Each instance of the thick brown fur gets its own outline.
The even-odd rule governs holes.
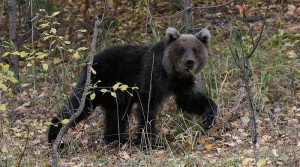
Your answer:
[[[201,92],[197,83],[200,70],[206,65],[209,57],[208,46],[210,35],[208,30],[204,29],[194,35],[181,34],[174,28],[168,28],[166,32],[166,39],[159,42],[152,46],[132,45],[117,46],[106,50],[95,56],[93,67],[97,74],[92,74],[92,84],[97,83],[97,87],[111,87],[118,82],[123,83],[131,87],[136,86],[140,89],[133,92],[133,96],[126,92],[116,91],[118,106],[116,103],[116,99],[106,92],[103,96],[99,89],[95,89],[96,97],[94,100],[86,99],[85,108],[81,115],[73,122],[72,126],[74,126],[82,120],[88,117],[96,106],[102,106],[105,110],[105,123],[104,140],[108,142],[118,141],[121,143],[126,143],[128,138],[127,131],[128,117],[131,113],[133,104],[138,104],[137,118],[138,122],[138,140],[141,140],[142,136],[147,137],[148,141],[152,142],[156,133],[155,129],[156,116],[159,111],[160,106],[166,98],[172,95],[175,96],[178,107],[189,113],[202,115],[202,121],[203,127],[208,128],[212,125],[216,114],[217,108],[216,104],[211,99]],[[86,79],[86,66],[82,71],[76,86],[70,98],[58,114],[51,122],[58,126],[50,126],[48,137],[49,144],[53,142],[62,126],[60,120],[70,118],[71,114],[75,112],[79,106]]]

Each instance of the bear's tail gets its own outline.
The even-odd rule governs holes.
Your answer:
[[[71,97],[64,103],[64,105],[60,111],[55,118],[52,119],[52,124],[49,129],[48,134],[48,142],[51,144],[55,141],[59,132],[63,125],[61,121],[65,119],[68,119],[76,112],[80,105],[82,95],[84,91],[87,75],[87,66],[85,66],[81,72],[75,88],[73,89]],[[71,123],[71,127],[77,126],[76,125],[76,124],[88,117],[93,109],[92,101],[87,97],[86,99],[84,108],[82,112],[78,117],[76,120]]]

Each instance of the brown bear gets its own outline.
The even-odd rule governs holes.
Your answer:
[[[174,28],[171,27],[166,30],[166,38],[151,46],[137,45],[132,45],[116,46],[106,50],[95,56],[92,68],[97,72],[91,76],[92,79],[91,84],[96,84],[98,88],[95,88],[95,99],[86,99],[84,110],[80,116],[71,124],[73,126],[90,115],[94,108],[100,105],[105,111],[105,120],[104,141],[111,142],[117,141],[121,143],[126,143],[128,139],[127,127],[128,117],[132,112],[132,108],[133,104],[138,104],[136,117],[138,121],[138,142],[144,135],[151,143],[155,137],[155,129],[156,116],[159,111],[161,105],[166,98],[173,95],[179,108],[186,112],[195,114],[202,115],[202,123],[204,128],[209,128],[213,124],[217,110],[217,106],[213,100],[200,91],[199,82],[199,72],[207,64],[209,57],[208,47],[210,36],[209,30],[205,28],[194,35],[186,34],[181,34]],[[51,144],[56,138],[58,133],[62,126],[61,120],[70,118],[72,114],[78,109],[85,84],[87,67],[85,67],[80,74],[76,87],[72,94],[56,117],[52,121],[48,135],[48,140]],[[116,97],[113,97],[108,93],[103,94],[100,90],[101,87],[113,87],[118,81],[132,87],[134,86],[140,88],[130,94],[126,91],[116,90]]]

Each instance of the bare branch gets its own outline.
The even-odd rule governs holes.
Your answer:
[[[236,0],[232,0],[230,1],[220,5],[210,6],[196,7],[191,7],[187,8],[182,11],[178,12],[179,13],[172,15],[174,16],[182,13],[188,11],[186,10],[190,10],[193,9],[191,10],[197,9],[201,10],[202,9],[209,9],[222,7],[228,5]]]
[[[256,41],[255,44],[250,52],[251,53],[247,53],[246,55],[246,59],[247,57],[248,59],[252,56],[259,44],[261,40],[263,32],[266,22],[267,17],[268,15],[270,3],[270,0],[268,0],[266,13],[265,16],[262,26],[260,30],[260,32],[259,36]]]
[[[248,54],[245,50],[242,39],[242,34],[240,34],[239,29],[235,31],[235,39],[237,43],[234,48],[230,48],[231,53],[233,56],[234,60],[241,72],[241,77],[243,81],[246,93],[248,103],[250,119],[249,126],[252,143],[253,150],[256,162],[260,161],[259,160],[259,150],[258,150],[256,145],[257,141],[257,128],[255,114],[254,108],[252,100],[251,93],[250,80],[249,59],[253,54],[257,48],[261,40],[265,24],[266,24],[266,19],[268,15],[270,0],[268,0],[267,7],[266,15],[264,19],[263,24],[261,28],[259,36],[255,42],[253,42],[254,41],[252,35],[253,34],[250,34],[252,39],[252,47],[251,51]],[[242,53],[237,53],[237,48],[240,48],[241,52]],[[243,62],[243,64],[240,62],[239,64],[240,58],[242,58]],[[247,18],[244,14],[244,20],[247,20]],[[247,21],[244,22],[247,23]]]
[[[20,167],[21,166],[21,162],[24,156],[25,152],[26,149],[28,144],[29,138],[29,129],[28,125],[25,125],[26,129],[27,129],[27,133],[25,145],[23,150],[21,154],[18,162],[17,167]]]
[[[84,89],[84,91],[82,95],[80,105],[77,111],[70,117],[69,122],[62,127],[54,143],[53,142],[52,150],[51,165],[52,167],[56,167],[57,165],[57,163],[58,149],[62,138],[65,133],[70,126],[75,120],[82,112],[85,105],[86,93],[87,95],[88,89]],[[86,88],[89,84],[90,86],[91,76],[91,69],[90,67],[93,63],[95,52],[98,31],[98,27],[99,27],[101,23],[98,17],[96,17],[93,36],[91,46],[91,50],[89,54],[89,60],[87,70],[87,79],[85,85]]]

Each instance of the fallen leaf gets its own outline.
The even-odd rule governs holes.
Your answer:
[[[200,144],[204,144],[205,142],[205,138],[203,137],[201,137],[198,142]]]
[[[240,17],[243,17],[247,11],[247,4],[243,4],[241,5],[235,5],[235,8],[239,10],[239,13]]]
[[[153,153],[154,157],[159,158],[164,158],[167,154],[165,150],[158,150],[160,151],[156,151]]]
[[[297,55],[294,50],[292,50],[287,53],[287,54],[289,58],[296,58],[297,56]]]
[[[242,166],[252,166],[252,164],[254,161],[254,159],[252,158],[245,158],[242,162]]]
[[[48,64],[45,63],[43,64],[42,65],[43,70],[47,71],[48,69]]]
[[[262,167],[266,165],[266,160],[264,159],[262,159],[257,162],[257,167]]]
[[[6,109],[6,107],[7,103],[3,104],[1,104],[0,107],[0,112],[2,109],[2,111]]]
[[[119,151],[118,153],[118,157],[119,156],[123,159],[127,160],[131,158],[130,157],[128,153],[129,152],[123,151]]]
[[[272,149],[272,152],[275,157],[278,157],[279,156],[276,149]]]
[[[76,51],[72,56],[72,58],[77,59],[81,58],[80,57],[79,53]]]
[[[297,119],[289,119],[288,121],[288,125],[299,125],[299,120]]]
[[[76,50],[81,51],[83,51],[89,49],[86,47],[80,47]]]
[[[8,153],[8,150],[4,145],[1,149],[2,152],[4,153]]]
[[[250,121],[249,116],[243,116],[245,117],[241,117],[241,121],[242,121],[244,125],[248,125],[249,121]]]
[[[288,9],[287,14],[290,15],[294,15],[296,8],[293,4],[288,4]]]
[[[50,16],[53,17],[59,14],[61,12],[58,11],[56,12],[55,12]]]
[[[210,144],[203,147],[207,150],[211,150],[212,149],[212,145]]]

